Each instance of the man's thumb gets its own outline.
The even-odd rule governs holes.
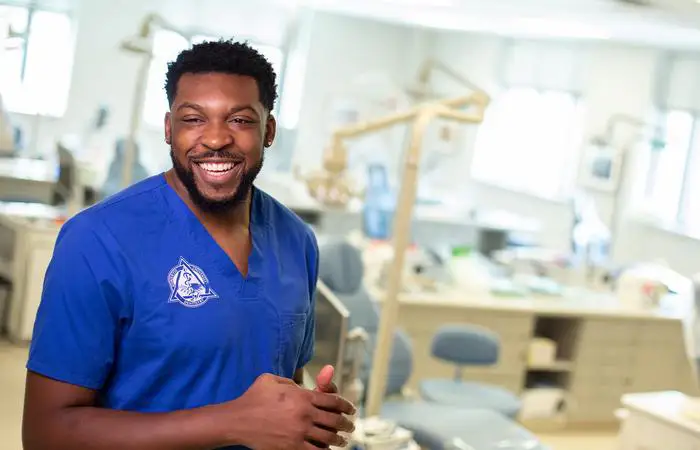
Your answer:
[[[328,365],[323,367],[319,373],[316,378],[316,383],[318,388],[323,391],[324,390],[331,387],[334,374],[334,366]]]

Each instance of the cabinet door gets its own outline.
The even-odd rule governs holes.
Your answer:
[[[53,253],[53,247],[49,245],[31,249],[27,262],[26,283],[23,298],[18,300],[23,301],[23,306],[21,324],[18,337],[24,341],[29,341],[31,338],[34,322],[41,299],[42,293],[44,276]]]

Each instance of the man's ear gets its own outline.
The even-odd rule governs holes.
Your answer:
[[[164,119],[164,128],[165,140],[166,144],[171,145],[171,132],[172,134],[171,127],[171,116],[170,112],[166,112]]]
[[[264,138],[264,147],[270,147],[274,141],[276,134],[276,121],[275,117],[271,114],[269,114],[266,123]]]

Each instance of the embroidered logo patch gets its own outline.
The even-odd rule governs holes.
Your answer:
[[[219,295],[209,286],[209,281],[204,272],[197,266],[191,264],[182,257],[180,257],[177,265],[171,269],[168,275],[168,280],[171,290],[170,298],[168,302],[173,303],[177,302],[187,307],[192,308],[201,306],[211,299],[217,299]]]

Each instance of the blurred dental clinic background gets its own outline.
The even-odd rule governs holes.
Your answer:
[[[695,317],[700,297],[700,5],[696,0],[201,0],[0,0],[0,399],[0,449],[19,450],[24,367],[44,275],[59,228],[73,214],[134,183],[168,169],[172,165],[162,132],[167,104],[163,87],[166,63],[191,44],[221,37],[247,40],[268,58],[278,75],[277,139],[268,151],[257,184],[307,221],[319,238],[321,253],[315,368],[335,363],[340,390],[366,408],[351,443],[358,448],[563,449],[700,449],[700,406],[697,367],[700,326]]]

